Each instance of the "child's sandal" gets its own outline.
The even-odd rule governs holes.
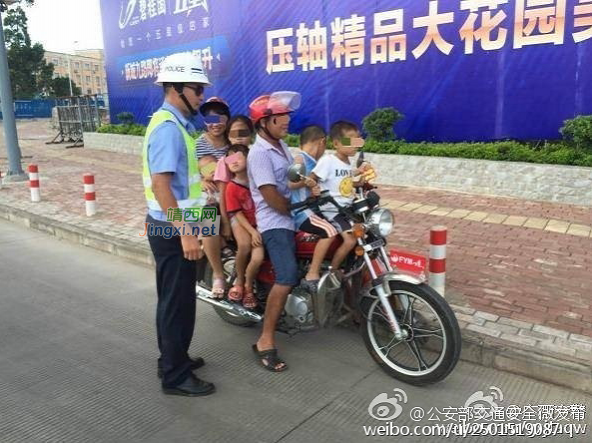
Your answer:
[[[253,291],[250,289],[245,288],[245,293],[243,299],[243,306],[248,309],[252,309],[256,307],[257,307],[257,300],[254,295]]]
[[[213,298],[219,299],[223,298],[225,293],[226,287],[226,283],[224,278],[214,278],[212,290],[212,294]]]
[[[242,286],[234,286],[229,290],[228,295],[228,299],[231,301],[235,302],[239,302],[244,299],[243,298],[243,291],[244,291]]]

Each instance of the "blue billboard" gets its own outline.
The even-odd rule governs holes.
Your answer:
[[[556,139],[563,120],[582,114],[592,114],[592,0],[148,0],[101,0],[107,74],[112,117],[125,110],[133,113],[143,123],[162,102],[162,90],[154,83],[161,60],[170,53],[190,51],[200,56],[214,85],[206,91],[206,96],[221,96],[229,102],[233,113],[245,113],[252,98],[276,90],[294,90],[302,93],[302,108],[293,118],[293,132],[312,122],[328,127],[334,120],[347,119],[359,122],[374,109],[393,106],[406,116],[395,128],[398,135],[408,140],[449,141],[512,139]]]

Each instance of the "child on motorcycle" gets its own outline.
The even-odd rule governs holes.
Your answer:
[[[294,154],[294,163],[303,164],[305,169],[303,174],[306,178],[297,183],[290,183],[289,186],[292,190],[291,204],[301,203],[312,195],[319,196],[320,189],[315,181],[309,177],[319,160],[326,151],[326,133],[320,126],[312,125],[305,128],[300,135],[300,152]],[[338,234],[337,229],[325,219],[317,215],[310,208],[303,211],[292,211],[296,229],[305,232],[317,235],[320,239],[316,246],[311,264],[305,277],[301,282],[301,286],[312,293],[317,292],[322,263],[334,239]]]
[[[217,159],[212,155],[206,155],[198,159],[198,165],[201,177],[204,183],[209,183],[214,184],[214,175],[217,164]],[[217,187],[204,186],[204,190],[206,194],[206,205],[215,205],[219,200],[219,193],[216,191],[212,191]]]
[[[353,123],[345,121],[338,121],[331,126],[330,137],[336,152],[325,156],[320,159],[309,177],[319,183],[322,191],[328,190],[337,203],[342,206],[350,206],[354,200],[354,182],[363,183],[362,169],[355,169],[351,162],[351,157],[355,156],[358,150],[364,143],[357,126]],[[333,269],[338,269],[343,261],[356,245],[356,240],[352,234],[350,221],[344,216],[338,213],[334,205],[330,203],[321,207],[323,216],[330,221],[335,229],[343,238],[343,243],[337,250],[332,258],[331,265]],[[316,257],[318,251],[317,263],[322,263],[332,241],[327,241],[322,248],[317,247],[314,254]],[[364,170],[368,166],[364,164]]]
[[[250,193],[247,171],[247,162],[248,148],[243,145],[232,145],[229,149],[225,161],[232,175],[231,181],[227,184],[225,192],[226,208],[230,218],[231,227],[238,244],[236,266],[237,276],[234,286],[228,291],[228,299],[234,302],[242,302],[244,307],[250,309],[255,308],[257,304],[253,289],[254,280],[264,259],[264,249],[261,235],[256,229],[255,206]],[[245,270],[245,265],[239,266],[238,254],[251,257]],[[240,261],[246,264],[247,260]],[[241,240],[247,238],[247,242]]]
[[[234,116],[227,122],[226,135],[230,145],[240,144],[248,147],[252,143],[252,139],[254,134],[254,128],[252,122],[247,116],[238,114]],[[229,240],[232,234],[225,203],[225,190],[227,185],[231,179],[231,174],[225,161],[226,156],[219,158],[213,179],[220,193],[220,210],[221,216],[228,228],[223,230],[222,235]]]

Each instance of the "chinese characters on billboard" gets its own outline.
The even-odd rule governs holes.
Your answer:
[[[245,113],[251,98],[266,92],[283,89],[297,90],[303,94],[303,106],[294,120],[292,131],[308,123],[327,125],[339,118],[359,121],[375,108],[393,106],[407,116],[397,127],[397,133],[409,140],[469,140],[557,138],[562,121],[579,114],[592,114],[592,43],[592,0],[379,0],[371,2],[356,0],[277,0],[271,3],[252,0],[101,0],[112,116],[130,110],[143,122],[162,102],[162,91],[152,85],[164,57],[175,52],[189,51],[201,57],[214,86],[207,94],[225,96],[235,113]]]

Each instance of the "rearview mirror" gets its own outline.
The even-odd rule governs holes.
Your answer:
[[[288,177],[289,181],[295,183],[299,182],[304,178],[305,170],[305,166],[302,164],[294,164],[288,168]]]

